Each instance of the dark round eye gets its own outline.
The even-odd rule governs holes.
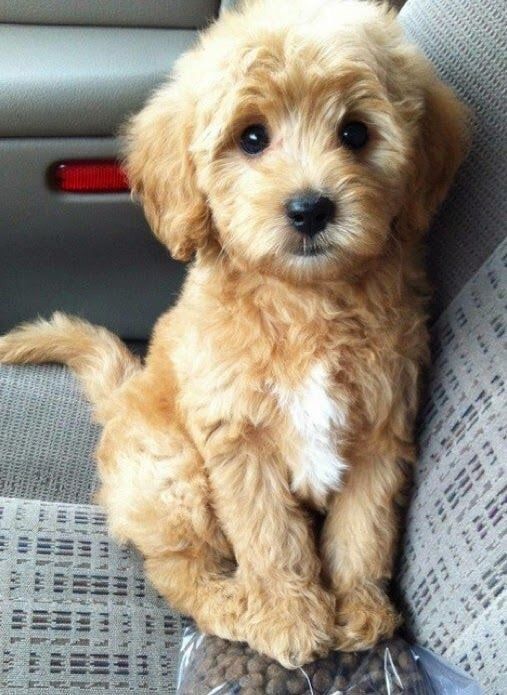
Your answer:
[[[261,124],[255,124],[246,128],[242,133],[240,139],[240,145],[242,150],[249,155],[255,155],[260,153],[268,147],[269,143],[269,136],[265,126]]]
[[[368,141],[368,129],[366,125],[359,121],[352,121],[345,124],[341,129],[340,135],[341,141],[348,148],[355,150],[361,149]]]

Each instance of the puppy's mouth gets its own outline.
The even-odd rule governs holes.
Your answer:
[[[326,246],[318,241],[304,235],[297,247],[292,250],[292,255],[299,257],[306,258],[304,257],[313,258],[326,255]]]

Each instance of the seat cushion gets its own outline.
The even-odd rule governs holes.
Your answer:
[[[506,333],[507,241],[504,241],[453,301],[433,327],[433,363],[426,404],[422,413],[421,454],[417,469],[414,494],[408,515],[400,572],[407,623],[414,639],[469,672],[488,693],[507,692],[507,677],[505,653],[505,474],[506,436],[505,427]]]
[[[6,695],[31,691],[38,693],[131,692],[174,693],[177,658],[181,634],[181,618],[146,584],[140,559],[132,549],[116,545],[108,536],[103,512],[92,506],[0,498],[0,691]]]
[[[68,369],[58,365],[0,365],[0,494],[7,496],[71,502],[90,502],[96,485],[96,476],[92,453],[99,435],[99,427],[91,423],[91,407],[85,399],[78,381]]]
[[[487,259],[505,235],[507,215],[507,157],[507,121],[505,114],[507,83],[505,72],[507,5],[496,0],[459,0],[408,0],[400,14],[400,20],[409,38],[420,47],[432,62],[443,79],[453,87],[472,111],[474,121],[471,150],[467,159],[460,169],[454,186],[432,227],[430,235],[430,269],[435,288],[434,314],[438,315]]]

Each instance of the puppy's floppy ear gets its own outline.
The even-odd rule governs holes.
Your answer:
[[[432,216],[445,197],[456,173],[468,149],[469,133],[469,111],[458,99],[452,90],[441,82],[429,69],[426,73],[425,86],[423,92],[423,113],[416,144],[412,170],[403,212],[407,226],[424,232],[428,226]]]
[[[146,217],[155,234],[168,247],[174,259],[187,261],[197,249],[204,244],[210,229],[210,212],[204,196],[197,188],[195,166],[190,150],[195,126],[195,100],[179,79],[161,88],[141,111],[127,125],[124,132],[125,152],[125,166],[132,190],[142,201]]]

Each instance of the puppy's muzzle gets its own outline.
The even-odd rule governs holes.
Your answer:
[[[289,200],[286,205],[286,215],[292,227],[297,231],[306,236],[311,238],[325,229],[328,224],[334,220],[336,213],[336,205],[331,199],[316,192],[308,192],[297,196]]]

